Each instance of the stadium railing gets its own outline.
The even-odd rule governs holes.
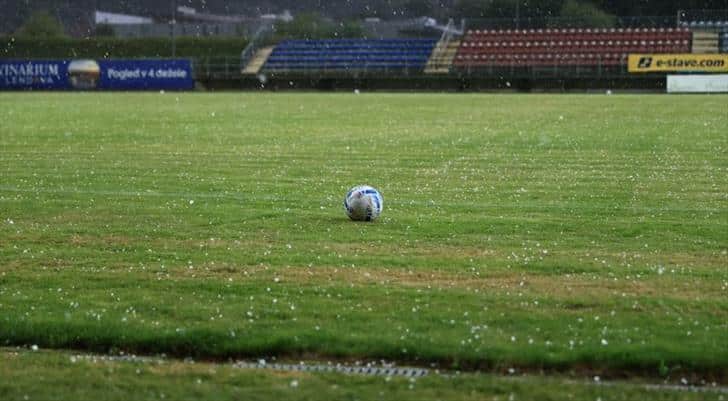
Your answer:
[[[192,59],[194,77],[197,81],[224,80],[240,79],[241,60],[237,57],[215,57],[211,58],[198,58]]]

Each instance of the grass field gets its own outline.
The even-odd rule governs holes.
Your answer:
[[[220,395],[236,396],[235,388],[259,389],[262,397],[316,398],[323,390],[342,398],[411,398],[477,399],[487,395],[559,398],[567,386],[578,398],[645,399],[642,390],[617,385],[598,389],[563,383],[566,377],[728,383],[728,96],[479,95],[369,94],[98,94],[0,93],[0,345],[58,349],[41,353],[0,351],[0,370],[13,380],[0,381],[0,397],[45,396],[54,388],[67,397],[123,398],[98,383],[133,393],[132,382],[149,389],[148,398],[195,388],[179,384],[196,373],[180,369],[156,369],[141,378],[124,365],[98,381],[87,379],[93,367],[67,363],[66,350],[190,357],[211,362],[242,358],[299,358],[344,361],[394,361],[400,364],[486,372],[466,374],[459,382],[431,376],[410,390],[408,381],[310,374],[302,378],[313,386],[290,387],[287,375],[220,368],[224,375],[211,379]],[[361,182],[376,186],[384,195],[384,215],[374,223],[348,222],[341,203],[348,188]],[[702,399],[706,394],[652,393],[655,399]],[[497,375],[508,372],[537,374],[517,383]],[[48,377],[47,386],[37,386],[37,377]]]

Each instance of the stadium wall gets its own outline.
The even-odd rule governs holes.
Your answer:
[[[709,75],[669,75],[667,78],[667,93],[728,93],[728,74],[711,74]]]
[[[447,76],[376,77],[370,76],[355,78],[336,77],[307,78],[303,77],[291,78],[266,78],[265,83],[255,78],[245,78],[240,80],[237,89],[271,91],[339,91],[343,92],[362,91],[430,91],[453,92],[603,92],[609,91],[632,92],[651,92],[660,93],[665,91],[665,76],[630,76],[619,78],[604,78],[600,79],[586,78],[522,78],[463,76]],[[228,81],[209,81],[204,84],[208,90],[233,90]]]
[[[452,71],[446,74],[427,74],[420,71],[408,71],[364,73],[351,74],[339,72],[291,75],[273,73],[242,76],[239,55],[220,59],[192,58],[192,71],[197,89],[218,90],[307,90],[348,91],[356,89],[374,91],[506,91],[532,92],[596,91],[617,90],[665,92],[666,72],[650,72],[638,74],[629,74],[626,68],[595,68],[582,66],[537,68],[491,68],[469,71]]]

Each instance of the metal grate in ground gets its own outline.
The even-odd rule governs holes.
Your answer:
[[[423,377],[429,374],[429,370],[424,368],[383,366],[365,366],[334,364],[312,364],[302,363],[298,364],[268,363],[264,361],[254,362],[239,361],[233,364],[233,367],[244,369],[267,369],[283,371],[322,372],[332,372],[356,375],[381,376]]]

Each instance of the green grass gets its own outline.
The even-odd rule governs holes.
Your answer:
[[[57,400],[64,399],[89,400],[128,400],[131,394],[137,399],[166,399],[177,400],[200,399],[229,400],[307,400],[330,399],[355,400],[464,400],[510,400],[535,399],[547,401],[568,399],[583,400],[674,400],[721,400],[721,393],[714,389],[701,392],[685,391],[649,386],[639,382],[619,382],[603,385],[593,380],[575,380],[564,377],[526,376],[519,375],[506,377],[465,373],[447,376],[431,375],[417,378],[348,376],[330,373],[281,372],[269,370],[246,370],[233,368],[230,364],[192,363],[165,360],[148,362],[111,360],[99,357],[66,352],[0,350],[0,395],[4,400],[25,399]]]
[[[398,361],[439,367],[594,372],[609,376],[639,375],[675,379],[683,376],[726,382],[728,367],[728,96],[591,96],[315,94],[0,93],[0,345],[30,345],[106,352],[110,350],[207,358],[277,356]],[[347,188],[363,182],[378,187],[385,197],[385,211],[377,223],[363,224],[347,221],[341,203]]]

